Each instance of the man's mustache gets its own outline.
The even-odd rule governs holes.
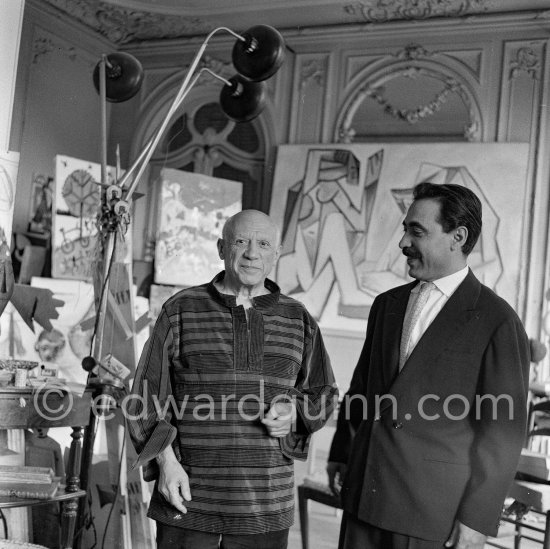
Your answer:
[[[406,257],[416,259],[421,259],[421,254],[410,248],[404,248],[402,251],[402,252]]]

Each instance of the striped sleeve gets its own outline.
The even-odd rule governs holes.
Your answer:
[[[281,440],[281,449],[285,455],[294,459],[305,460],[307,456],[310,435],[321,428],[329,419],[335,408],[338,396],[338,391],[330,361],[318,325],[308,314],[309,324],[306,329],[306,341],[301,368],[294,387],[290,389],[289,394],[296,404],[298,417],[295,430]]]
[[[151,336],[144,348],[138,366],[127,408],[128,426],[130,436],[139,457],[132,467],[142,466],[145,480],[155,480],[158,476],[158,467],[154,458],[171,443],[179,460],[179,453],[176,445],[172,444],[176,437],[178,429],[171,423],[173,398],[170,377],[170,358],[172,354],[173,339],[169,316],[164,307],[156,323]]]

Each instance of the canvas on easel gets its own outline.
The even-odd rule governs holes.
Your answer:
[[[156,284],[173,285],[188,287],[208,281],[219,271],[220,263],[216,245],[226,219],[242,209],[242,183],[168,168],[161,170],[161,188],[159,220],[155,253],[155,268],[154,279]]]

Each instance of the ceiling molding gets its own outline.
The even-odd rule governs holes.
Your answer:
[[[343,25],[366,25],[368,29],[395,23],[413,23],[451,21],[458,23],[471,22],[493,16],[507,16],[511,19],[521,15],[525,15],[543,25],[550,20],[550,0],[349,0],[343,4],[341,0],[233,0],[229,3],[225,0],[188,0],[184,3],[180,0],[33,0],[35,4],[47,5],[58,13],[84,26],[117,46],[132,45],[148,42],[167,41],[206,35],[216,27],[227,26],[240,33],[255,24],[268,24],[280,29],[315,32]]]

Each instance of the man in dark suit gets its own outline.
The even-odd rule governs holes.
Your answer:
[[[447,547],[482,549],[487,537],[496,534],[503,502],[515,472],[525,433],[529,359],[529,343],[520,319],[508,304],[476,279],[467,266],[467,257],[475,245],[481,230],[481,203],[474,193],[463,186],[423,183],[414,188],[414,200],[404,220],[404,233],[399,245],[406,257],[410,276],[417,280],[379,295],[371,306],[366,339],[347,394],[342,403],[327,468],[331,487],[337,492],[340,484],[345,511],[339,544],[342,549],[431,549]]]

